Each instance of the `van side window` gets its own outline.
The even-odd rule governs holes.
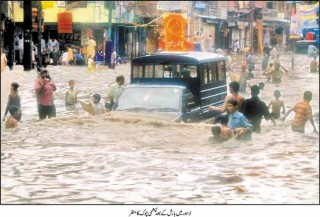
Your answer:
[[[209,71],[209,64],[207,63],[203,64],[201,64],[200,67],[200,78],[201,84],[207,84],[211,82]]]
[[[134,65],[133,73],[133,77],[136,78],[143,78],[143,66],[136,65],[135,67]]]
[[[154,78],[162,78],[163,76],[163,66],[161,65],[155,65],[155,73]]]
[[[219,81],[226,80],[225,69],[225,65],[223,61],[219,61],[218,64],[218,79]]]
[[[145,72],[144,77],[147,78],[153,78],[154,66],[155,65],[146,65],[145,68]]]
[[[212,83],[216,81],[217,79],[217,69],[216,64],[215,62],[211,62],[210,64],[209,62],[209,82]]]

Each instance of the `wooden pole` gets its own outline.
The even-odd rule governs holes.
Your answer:
[[[25,0],[24,3],[24,47],[23,62],[24,70],[26,71],[30,71],[32,68],[32,45],[31,47],[32,39],[32,9],[31,0]]]

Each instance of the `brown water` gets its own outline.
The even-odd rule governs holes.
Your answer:
[[[129,78],[130,64],[117,66],[116,70],[101,70],[89,76],[86,67],[47,66],[58,88],[55,97],[58,117],[54,119],[38,121],[35,96],[32,91],[37,72],[24,72],[22,66],[16,66],[14,70],[1,72],[1,112],[3,117],[10,82],[15,81],[20,84],[20,95],[22,99],[23,121],[16,129],[5,130],[3,121],[1,125],[1,203],[87,203],[125,203],[206,204],[237,203],[241,204],[252,203],[274,204],[283,203],[319,203],[319,135],[313,133],[309,122],[306,126],[306,134],[293,133],[289,127],[294,114],[290,114],[282,126],[279,119],[275,128],[271,122],[262,121],[262,134],[253,134],[253,140],[245,143],[232,140],[221,144],[213,144],[211,138],[210,125],[205,123],[191,124],[180,124],[138,116],[129,117],[116,113],[108,114],[104,117],[96,117],[88,115],[78,107],[75,111],[67,111],[64,106],[64,95],[70,79],[75,79],[80,99],[89,100],[93,93],[105,94],[108,86],[113,83],[117,75],[124,74],[128,84]],[[273,98],[273,92],[276,87],[280,90],[287,110],[301,99],[305,90],[310,90],[314,93],[311,104],[316,125],[319,130],[319,73],[309,73],[309,58],[302,55],[296,55],[296,69],[285,75],[282,84],[277,85],[266,83],[265,90],[261,91],[260,98],[267,103]],[[255,79],[248,81],[251,85],[266,80],[257,69]],[[281,56],[282,63],[290,70],[290,56]]]

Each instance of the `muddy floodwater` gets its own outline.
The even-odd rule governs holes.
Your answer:
[[[93,204],[147,204],[294,204],[319,204],[319,135],[314,133],[311,124],[307,122],[305,134],[292,132],[290,124],[294,116],[293,111],[282,125],[279,119],[275,128],[270,121],[263,120],[261,134],[254,133],[252,141],[242,142],[231,140],[221,144],[212,143],[210,125],[206,123],[186,124],[172,123],[168,121],[116,113],[109,113],[104,116],[91,116],[83,111],[78,104],[75,111],[67,111],[63,102],[70,78],[75,80],[79,99],[88,100],[95,92],[105,96],[107,88],[114,82],[117,75],[125,75],[126,84],[130,83],[130,64],[119,65],[115,70],[99,67],[95,73],[89,74],[86,67],[47,66],[51,76],[56,83],[55,102],[57,109],[57,118],[39,121],[33,87],[36,76],[36,71],[24,72],[22,66],[15,66],[14,70],[1,72],[1,118],[4,113],[11,82],[16,81],[21,85],[19,89],[23,113],[22,120],[17,129],[4,129],[4,121],[1,122],[1,202],[5,204],[74,204],[78,203]],[[309,73],[309,58],[305,55],[295,55],[296,67],[291,71],[290,55],[285,55],[280,58],[282,64],[290,71],[284,75],[282,84],[267,83],[262,74],[260,64],[256,64],[255,78],[247,82],[254,85],[262,81],[266,83],[264,90],[261,90],[260,98],[268,104],[273,97],[274,90],[279,89],[287,111],[301,100],[306,89],[314,92],[311,104],[317,129],[319,129],[319,73]],[[247,87],[247,93],[243,94],[247,99],[250,92]]]

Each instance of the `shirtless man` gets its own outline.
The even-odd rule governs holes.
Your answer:
[[[282,113],[285,114],[285,110],[284,103],[283,101],[279,99],[281,95],[279,90],[275,90],[274,93],[275,99],[270,102],[268,106],[269,109],[271,105],[272,106],[272,110],[271,115],[274,119],[278,119],[280,116],[280,111],[282,106]]]
[[[232,94],[225,97],[224,105],[223,103],[222,107],[209,106],[208,109],[212,111],[217,111],[223,113],[227,110],[227,102],[231,99],[233,99],[237,101],[238,103],[238,107],[241,108],[241,106],[244,101],[244,97],[238,94],[239,89],[240,87],[239,82],[234,81],[229,84],[229,92]]]

